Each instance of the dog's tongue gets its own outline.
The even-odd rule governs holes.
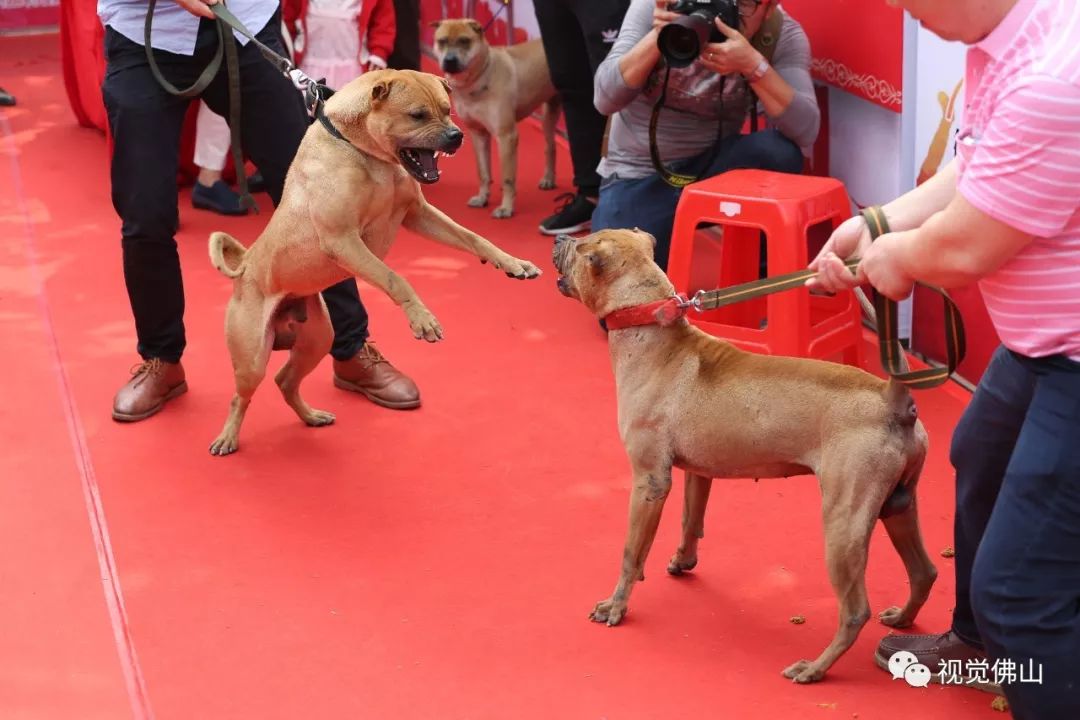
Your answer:
[[[419,163],[426,178],[433,180],[439,178],[439,172],[435,152],[424,150],[418,153]]]

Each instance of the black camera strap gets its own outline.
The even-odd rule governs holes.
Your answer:
[[[654,105],[650,120],[649,131],[649,147],[652,164],[662,179],[671,186],[677,188],[682,188],[698,180],[701,175],[689,175],[672,172],[665,167],[659,153],[656,137],[660,112],[665,103],[671,68],[668,64],[665,70],[665,75],[659,98]],[[726,77],[721,76],[720,83],[719,117],[716,139],[703,164],[701,172],[706,171],[718,154],[723,138],[723,95],[726,83]]]

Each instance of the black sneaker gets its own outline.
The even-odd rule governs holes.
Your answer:
[[[12,106],[16,105],[16,100],[14,96],[7,92],[2,88],[0,88],[0,106]]]
[[[544,219],[539,226],[540,233],[547,235],[554,235],[575,233],[591,228],[591,217],[596,207],[595,203],[582,194],[565,193],[556,198],[556,202],[562,202],[555,214]]]
[[[266,183],[260,171],[256,170],[252,175],[247,178],[249,192],[253,193],[266,191]]]

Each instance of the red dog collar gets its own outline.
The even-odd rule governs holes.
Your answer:
[[[675,296],[662,300],[616,310],[604,317],[604,323],[608,331],[655,324],[665,327],[669,326],[686,315],[693,302],[679,296]]]

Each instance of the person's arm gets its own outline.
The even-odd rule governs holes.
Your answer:
[[[394,5],[392,0],[374,0],[375,4],[372,10],[367,33],[367,46],[369,54],[368,62],[372,69],[382,69],[387,67],[387,62],[393,50],[396,34],[396,18]]]
[[[657,31],[654,27],[654,11],[658,19],[673,14],[659,7],[657,0],[632,0],[621,26],[618,38],[597,70],[594,80],[594,106],[603,115],[611,115],[623,109],[640,94],[649,75],[660,57],[656,42]]]
[[[1022,81],[999,101],[991,118],[972,150],[953,200],[919,227],[882,236],[866,250],[859,272],[884,294],[897,300],[909,294],[915,280],[949,288],[969,284],[996,271],[1036,238],[1051,238],[1060,234],[1080,209],[1080,113],[1080,87],[1050,77],[1037,77]]]
[[[864,278],[852,274],[844,264],[845,259],[863,257],[871,243],[869,229],[861,215],[855,215],[837,227],[821,250],[808,267],[819,275],[808,281],[807,286],[814,291],[835,292],[854,287],[865,282]],[[900,232],[913,229],[922,225],[933,215],[945,209],[956,193],[957,175],[956,159],[952,159],[944,168],[925,182],[881,207],[892,232]]]
[[[774,127],[801,148],[809,148],[816,140],[820,125],[820,113],[810,73],[811,56],[809,42],[802,28],[792,22],[785,22],[774,56],[772,65],[765,63],[765,59],[740,32],[728,26],[717,17],[715,24],[727,39],[722,43],[711,43],[704,48],[701,59],[702,65],[722,75],[740,74],[747,78]],[[761,77],[755,78],[756,71],[764,64],[767,69]]]

